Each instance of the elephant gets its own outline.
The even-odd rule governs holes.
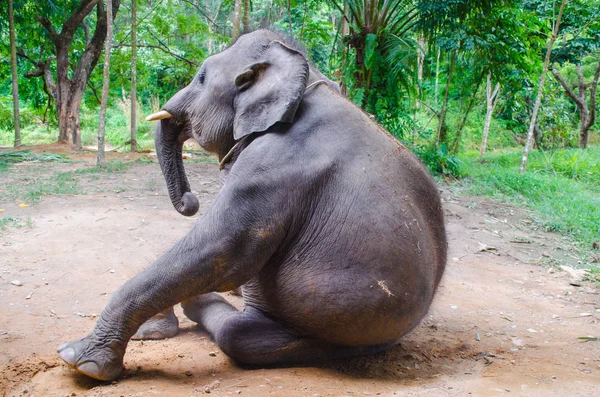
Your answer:
[[[223,183],[212,204],[182,239],[113,295],[89,335],[58,347],[59,356],[73,369],[97,380],[113,380],[121,376],[126,345],[141,327],[146,330],[138,338],[171,336],[178,323],[170,308],[180,303],[186,316],[208,332],[220,349],[237,364],[263,367],[299,365],[380,352],[398,343],[427,313],[445,269],[447,248],[443,211],[437,187],[420,161],[404,146],[340,93],[338,87],[307,61],[307,57],[278,32],[259,30],[244,35],[222,52],[207,58],[190,84],[173,96],[150,120],[158,120],[155,132],[156,152],[174,208],[187,217],[198,212],[198,200],[191,191],[182,160],[182,144],[193,137],[204,149],[218,155]],[[242,286],[244,309],[239,311],[219,294]]]

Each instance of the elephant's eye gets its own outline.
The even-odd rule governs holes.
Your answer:
[[[206,69],[202,69],[199,74],[197,78],[198,83],[200,84],[204,84],[205,79],[206,75]]]

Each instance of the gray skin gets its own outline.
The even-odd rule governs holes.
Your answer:
[[[173,204],[182,215],[194,215],[199,203],[191,192],[181,161],[182,142],[191,137],[223,159],[237,141],[245,137],[225,166],[223,186],[213,204],[188,233],[152,265],[126,283],[114,295],[87,337],[59,346],[59,354],[68,365],[95,379],[112,380],[121,375],[127,343],[142,325],[147,329],[136,337],[173,336],[171,306],[181,302],[187,316],[208,331],[223,352],[240,364],[266,366],[299,364],[372,353],[386,349],[415,327],[427,312],[443,273],[447,248],[442,209],[436,186],[416,157],[340,94],[339,90],[276,33],[261,30],[243,36],[228,49],[207,59],[195,79],[163,107],[173,118],[161,120],[156,130],[156,149]],[[240,312],[215,292],[230,291],[243,285],[244,309]]]

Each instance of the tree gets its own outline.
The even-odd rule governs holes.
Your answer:
[[[10,46],[11,59],[12,81],[13,107],[14,121],[14,130],[15,134],[14,147],[18,147],[21,146],[19,115],[19,100],[18,87],[17,68],[15,35],[13,5],[13,0],[8,0],[8,14],[9,24]]]
[[[50,5],[42,3],[38,6],[42,8],[37,19],[46,31],[54,47],[54,52],[56,56],[56,103],[59,125],[59,142],[65,142],[72,141],[77,148],[81,148],[80,119],[80,106],[83,94],[91,74],[99,59],[106,36],[108,23],[105,8],[102,1],[94,0],[82,0],[77,7],[64,22],[59,33],[57,33],[49,16],[51,13],[49,9]],[[90,27],[83,21],[96,7],[96,23],[94,33],[87,43],[84,51],[78,59],[69,51],[77,30],[82,27],[86,33]],[[112,0],[113,18],[120,6],[120,0]],[[70,74],[71,64],[74,70]]]
[[[244,0],[243,3],[243,33],[249,33],[250,31],[250,0]]]
[[[330,0],[348,23],[349,33],[343,39],[347,49],[354,49],[352,60],[353,80],[345,82],[352,87],[355,102],[368,111],[375,111],[377,106],[374,99],[370,99],[370,93],[375,90],[374,85],[378,86],[377,92],[383,93],[389,90],[395,94],[388,93],[393,103],[398,101],[398,88],[402,87],[408,91],[411,86],[410,82],[417,56],[417,44],[408,34],[416,23],[418,15],[412,1],[406,0],[377,1],[357,0],[346,0],[343,7],[336,0]]]
[[[500,82],[496,83],[496,85],[492,90],[492,72],[490,71],[487,76],[486,89],[486,116],[483,129],[482,136],[482,141],[480,151],[480,158],[485,154],[490,126],[493,112],[498,102],[499,98],[500,86]]]
[[[585,82],[581,64],[576,64],[577,76],[577,81],[575,85],[577,89],[577,93],[571,88],[557,69],[553,67],[552,73],[555,78],[563,88],[568,96],[574,101],[579,112],[580,119],[579,136],[579,148],[587,148],[588,144],[589,131],[595,121],[596,105],[596,92],[600,75],[600,61],[598,61],[592,80],[587,83]],[[589,105],[587,99],[587,92],[589,88]]]
[[[557,37],[562,17],[567,1],[568,0],[562,0],[558,14],[556,18],[550,39],[547,46],[545,58],[541,74],[539,79],[537,95],[533,110],[527,135],[527,139],[524,150],[520,167],[520,173],[525,172],[528,155],[532,145],[533,141],[534,130],[541,102],[545,78],[549,65],[552,48]]]
[[[233,24],[231,36],[232,40],[232,43],[236,41],[240,35],[241,10],[241,8],[242,0],[235,0],[233,13],[232,24]]]
[[[130,132],[131,138],[130,151],[135,153],[137,149],[136,124],[137,96],[136,78],[137,80],[137,43],[136,39],[137,27],[137,15],[136,6],[137,0],[131,0],[131,17],[132,21],[131,36],[132,34],[131,43],[131,92],[130,99],[131,113]]]
[[[597,53],[600,48],[600,0],[572,0],[566,10],[560,29],[561,42],[557,48],[553,49],[551,56],[551,62],[565,67],[563,73],[555,65],[551,70],[554,77],[564,90],[567,95],[575,104],[579,113],[579,148],[587,148],[589,132],[595,121],[596,105],[596,92],[600,75],[600,60]],[[585,71],[589,71],[592,76],[590,81],[586,82]],[[568,75],[576,74],[575,78],[565,77],[564,72]],[[575,66],[575,73],[568,73],[573,70],[572,66]],[[589,89],[589,105],[587,99],[588,95]]]
[[[100,114],[98,134],[98,140],[97,163],[98,166],[105,166],[106,164],[104,153],[105,146],[104,141],[106,117],[106,112],[108,97],[108,92],[110,80],[110,57],[112,46],[113,30],[112,28],[113,24],[112,5],[111,0],[106,0],[106,17],[108,22],[107,27],[105,45],[103,77],[103,85],[100,109]]]
[[[466,50],[474,50],[478,41],[479,36],[483,35],[480,28],[473,30],[472,26],[477,24],[481,20],[491,19],[490,14],[494,7],[500,7],[503,2],[496,2],[489,0],[457,0],[449,2],[430,0],[424,0],[417,2],[419,15],[418,28],[430,44],[436,46],[448,54],[448,66],[446,82],[440,111],[436,110],[434,112],[438,119],[438,124],[434,142],[435,146],[448,143],[448,127],[446,123],[448,108],[448,101],[458,55]],[[471,97],[464,119],[463,126],[473,103],[474,92]],[[479,77],[473,86],[479,87],[480,81]],[[458,140],[455,138],[455,146],[458,147]],[[437,98],[437,79],[435,97]]]

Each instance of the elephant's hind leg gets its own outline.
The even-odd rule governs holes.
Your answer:
[[[137,332],[131,339],[134,340],[154,340],[170,338],[175,336],[178,332],[179,322],[174,312],[173,307],[169,307],[151,318],[141,325]]]
[[[360,347],[338,346],[314,339],[296,336],[292,331],[276,321],[267,317],[256,309],[248,307],[243,311],[239,311],[218,294],[211,293],[190,299],[182,303],[185,315],[205,328],[215,341],[221,350],[239,364],[265,366],[288,365],[298,365],[348,357],[370,354],[382,351],[393,344],[388,344]]]

